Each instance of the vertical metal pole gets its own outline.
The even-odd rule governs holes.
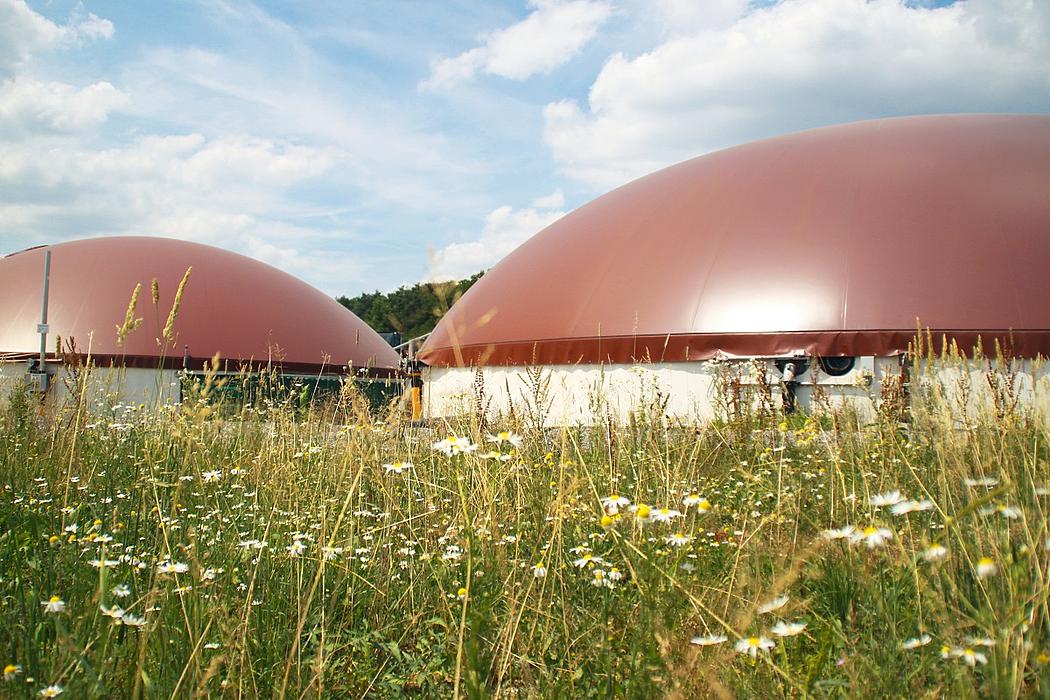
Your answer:
[[[40,357],[39,368],[42,373],[46,370],[46,347],[48,328],[48,314],[49,282],[51,259],[51,250],[45,250],[44,269],[43,292],[42,304],[41,321],[38,329],[41,335],[40,346]]]

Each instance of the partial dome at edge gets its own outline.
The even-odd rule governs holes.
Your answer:
[[[1050,353],[1050,116],[947,115],[886,119],[818,129],[747,144],[687,161],[634,181],[568,214],[512,252],[475,284],[442,320],[419,354],[433,366],[703,360],[722,353],[741,356],[812,355],[892,355],[905,351],[919,324],[970,348],[980,336],[987,350],[998,339],[1023,356]]]

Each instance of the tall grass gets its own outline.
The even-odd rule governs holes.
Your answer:
[[[0,416],[0,616],[0,663],[10,664],[0,695],[33,697],[50,686],[68,697],[758,697],[1050,697],[1050,651],[1047,428],[1018,404],[969,416],[962,430],[943,397],[918,397],[906,420],[887,410],[866,424],[847,414],[812,416],[746,412],[701,426],[672,426],[645,410],[630,424],[546,430],[526,415],[518,425],[478,415],[421,429],[391,414],[377,419],[352,382],[335,401],[301,407],[297,395],[225,407],[206,381],[178,407],[152,408],[80,401],[42,417],[25,394],[13,394]],[[451,455],[432,446],[451,435],[479,446],[474,452],[443,444]],[[895,516],[887,492],[898,491],[916,510]],[[734,648],[753,637],[774,645],[751,656]],[[798,635],[771,633],[778,622],[806,624]],[[601,500],[615,494],[631,502],[616,509]],[[660,507],[683,513],[663,524]]]

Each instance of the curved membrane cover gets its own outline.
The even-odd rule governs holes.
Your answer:
[[[89,351],[99,364],[114,362],[128,366],[159,366],[199,368],[217,354],[234,368],[243,363],[279,366],[283,371],[340,373],[349,365],[385,372],[397,367],[399,357],[371,328],[329,296],[302,281],[264,263],[214,247],[170,239],[149,237],[112,237],[80,240],[27,250],[0,258],[0,355],[27,355],[40,351],[36,327],[40,316],[45,249],[52,252],[49,301],[49,352],[53,351],[56,336],[75,339],[81,354]],[[142,285],[134,316],[143,321],[121,344],[117,343],[117,328],[123,323],[136,284]],[[190,266],[192,270],[175,321],[171,341],[160,342],[181,279]],[[151,281],[156,278],[159,288],[159,304],[151,300]]]
[[[1050,116],[950,115],[879,120],[813,130],[744,145],[687,161],[634,181],[574,211],[524,243],[479,280],[447,314],[423,347],[420,358],[433,365],[609,362],[702,360],[717,355],[887,355],[905,352],[919,325],[970,350],[980,338],[987,353],[997,340],[1022,356],[1050,353]]]

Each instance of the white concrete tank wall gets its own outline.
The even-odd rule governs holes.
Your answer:
[[[729,399],[731,379],[735,378],[743,388],[742,392],[754,397],[764,381],[769,387],[775,401],[780,402],[780,373],[771,359],[729,361],[520,367],[449,368],[429,367],[424,373],[424,404],[427,415],[438,419],[475,411],[479,375],[487,412],[504,415],[540,410],[547,418],[547,425],[590,424],[598,417],[611,415],[614,420],[625,421],[633,414],[658,412],[673,420],[688,422],[710,420]],[[862,413],[871,413],[883,376],[901,372],[898,358],[859,358],[851,372],[837,378],[821,374],[814,367],[799,376],[796,394],[799,407],[806,409],[825,403],[835,407],[850,405]]]
[[[135,404],[176,403],[180,398],[180,371],[172,369],[130,368],[96,368],[92,368],[87,384],[87,401],[92,403],[102,400],[112,403]],[[48,364],[49,379],[48,401],[63,402],[68,400],[73,383],[69,374],[62,365]],[[5,398],[26,380],[27,364],[20,362],[0,363],[0,397]]]
[[[754,404],[764,381],[777,405],[781,404],[781,375],[773,360],[736,360],[683,363],[624,364],[527,367],[429,368],[424,372],[424,411],[431,418],[451,417],[476,411],[479,375],[483,406],[489,415],[541,413],[547,425],[589,424],[607,415],[623,423],[633,414],[654,412],[679,422],[702,422],[726,411],[733,378]],[[911,368],[911,396],[922,396],[942,405],[959,418],[982,411],[995,411],[999,405],[1013,401],[1036,410],[1043,417],[1050,416],[1050,365],[1040,361],[1018,360],[1010,366],[987,361],[933,360],[918,363]],[[809,411],[850,407],[863,419],[872,418],[889,379],[902,376],[900,357],[861,357],[850,372],[836,378],[822,373],[813,365],[798,378],[795,394],[798,408]]]

